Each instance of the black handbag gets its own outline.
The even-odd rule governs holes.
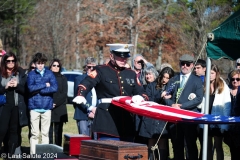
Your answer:
[[[4,94],[2,95],[0,95],[0,106],[5,104],[6,102],[6,95]]]

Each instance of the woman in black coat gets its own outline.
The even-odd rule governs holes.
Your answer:
[[[163,160],[167,160],[168,158],[168,135],[167,131],[164,127],[166,123],[165,121],[157,120],[150,118],[146,117],[142,117],[142,121],[140,122],[140,126],[139,135],[143,137],[148,138],[149,158],[149,159],[153,159],[153,154],[151,150],[151,147],[155,145],[162,131],[164,131],[163,132],[160,139],[158,143],[158,147],[160,152],[160,159]],[[153,82],[148,84],[146,88],[146,92],[149,98],[149,101],[153,101],[159,103],[159,104],[163,104],[163,98],[166,84],[168,83],[169,79],[173,77],[174,75],[174,71],[169,67],[165,67],[160,73],[157,79]],[[155,151],[155,157],[157,156],[158,157]]]
[[[60,146],[62,145],[62,141],[63,123],[64,123],[68,122],[68,118],[66,105],[67,101],[67,90],[68,92],[67,78],[63,75],[61,74],[61,70],[62,66],[60,60],[56,59],[53,59],[53,60],[50,64],[49,68],[54,74],[56,78],[58,85],[58,90],[57,92],[53,94],[53,106],[51,119],[51,123],[49,133],[49,143],[52,144],[53,144],[53,136],[54,134],[55,144]]]
[[[4,145],[5,151],[9,153],[10,157],[14,153],[16,148],[19,147],[19,154],[21,153],[20,149],[21,141],[21,127],[28,125],[28,118],[26,102],[27,97],[25,93],[27,91],[26,86],[26,80],[27,76],[22,68],[18,66],[18,62],[16,57],[14,53],[10,52],[3,56],[1,63],[1,68],[0,81],[1,79],[0,88],[0,94],[6,94],[6,103],[0,107],[0,145],[4,140]]]
[[[231,115],[229,116],[240,116],[240,75],[240,70],[233,70],[229,75],[230,84],[229,82],[231,101]],[[240,142],[240,124],[236,123],[237,124],[231,124],[229,127],[229,128],[228,132],[225,132],[224,138],[224,142],[229,146],[231,155],[231,160],[239,160]]]

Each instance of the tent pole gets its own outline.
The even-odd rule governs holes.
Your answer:
[[[209,57],[207,57],[207,61],[206,74],[206,88],[205,95],[204,114],[209,114],[209,104],[210,88],[210,77],[211,65],[211,61]],[[208,124],[204,124],[203,133],[203,146],[201,146],[203,151],[202,154],[202,160],[207,160],[207,156],[208,140]]]

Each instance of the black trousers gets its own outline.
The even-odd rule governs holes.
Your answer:
[[[188,153],[188,159],[191,160],[197,160],[198,158],[198,151],[196,143],[197,137],[197,124],[190,124],[181,123],[177,124],[172,124],[169,126],[169,130],[171,138],[171,141],[173,145],[174,160],[185,160],[184,151],[184,147],[187,147]],[[186,143],[186,146],[183,144]]]
[[[62,138],[63,126],[63,122],[51,122],[51,123],[49,131],[49,143],[51,144],[55,144],[59,146],[62,146]],[[53,142],[53,138],[54,136],[55,143]]]
[[[8,152],[9,154],[13,154],[18,144],[19,136],[18,131],[19,133],[19,117],[18,112],[19,114],[18,107],[6,104],[3,106],[1,106],[0,123],[0,143],[2,143],[4,141],[8,143]],[[6,133],[8,133],[8,134],[6,137]]]

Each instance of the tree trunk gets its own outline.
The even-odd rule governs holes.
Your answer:
[[[101,15],[99,19],[100,24],[101,28],[100,33],[100,38],[104,37],[103,36],[102,25],[103,27],[103,17],[102,19],[103,15],[103,11],[101,7],[100,10],[100,15]],[[97,57],[99,57],[99,62],[98,60],[99,64],[103,64],[103,47],[101,46],[99,46],[99,51]]]
[[[81,62],[79,61],[80,57],[80,52],[79,54],[80,48],[80,44],[78,36],[79,36],[79,30],[81,29],[79,29],[80,13],[80,2],[81,4],[80,0],[77,0],[77,6],[76,21],[76,36],[75,34],[76,38],[76,48],[75,52],[76,62],[75,61],[76,65],[75,64],[76,68],[76,69],[80,69],[81,66]],[[70,62],[71,64],[71,61]]]
[[[156,68],[158,71],[161,67],[162,61],[162,49],[163,41],[161,38],[160,43],[158,47],[158,57],[156,63]]]
[[[135,25],[135,35],[134,46],[134,50],[133,55],[137,54],[137,49],[138,39],[139,33],[138,29],[138,25]],[[140,0],[137,0],[137,20],[141,19],[140,18],[140,8],[141,10],[140,5]]]
[[[19,40],[21,44],[21,53],[20,51],[21,55],[19,61],[20,63],[21,61],[20,66],[24,66],[22,67],[27,66],[28,68],[27,60],[26,62],[27,52],[25,48],[25,44],[23,40],[22,39],[22,35],[20,35],[19,38]]]

